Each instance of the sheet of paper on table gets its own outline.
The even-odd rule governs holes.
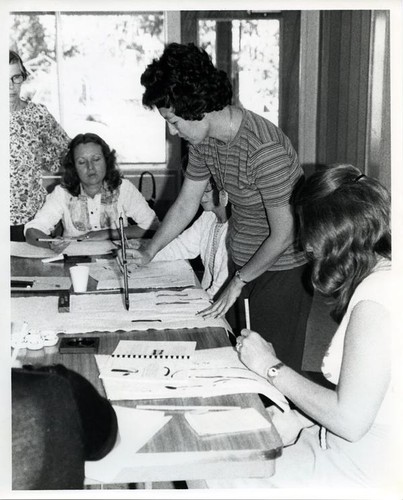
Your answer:
[[[185,260],[169,261],[153,262],[141,267],[136,267],[129,262],[128,266],[129,288],[134,289],[157,288],[175,288],[194,286],[197,284],[193,270],[190,264]],[[104,259],[90,265],[90,275],[98,281],[97,289],[119,289],[123,288],[123,276],[115,260],[108,260]]]
[[[232,346],[217,348],[196,350],[191,359],[191,366],[184,366],[184,372],[178,372],[166,380],[162,380],[160,384],[149,384],[128,375],[117,377],[107,377],[109,356],[103,355],[95,355],[98,367],[108,399],[113,400],[126,400],[187,397],[207,397],[219,395],[245,393],[258,393],[267,397],[284,411],[288,411],[289,406],[285,396],[266,380],[248,369],[239,359],[238,354]]]
[[[36,258],[40,259],[44,258],[55,257],[57,254],[53,251],[49,249],[35,246],[29,244],[25,242],[15,242],[11,241],[10,244],[10,255],[13,256],[27,258]]]
[[[97,461],[89,461],[85,462],[85,477],[105,483],[113,483],[122,468],[122,463],[129,468],[132,457],[173,417],[164,415],[164,412],[156,411],[139,410],[132,408],[116,406],[113,406],[116,412],[118,423],[118,439],[113,450],[102,459]]]
[[[70,256],[92,256],[110,254],[112,251],[117,249],[118,247],[113,241],[109,240],[98,241],[94,240],[85,240],[81,241],[73,241],[63,250],[63,254]]]
[[[236,409],[225,411],[217,411],[202,413],[185,413],[185,418],[194,431],[200,436],[209,436],[219,434],[237,433],[261,430],[270,428],[272,423],[254,408],[244,408],[242,409]]]
[[[195,313],[210,306],[209,297],[204,290],[195,288],[178,291],[167,290],[143,293],[130,293],[130,310],[126,312],[122,293],[76,294],[70,294],[70,313],[58,312],[58,296],[39,297],[35,296],[23,297],[11,297],[11,319],[15,321],[26,321],[31,329],[38,331],[52,331],[58,333],[81,333],[97,331],[114,331],[121,330],[125,331],[155,329],[168,329],[218,327],[228,329],[227,323],[222,319],[205,320]]]
[[[188,366],[196,347],[196,341],[149,341],[121,340],[114,351],[109,358],[109,362],[103,374],[105,377],[115,377],[128,376],[150,382],[165,380],[172,374]]]
[[[99,241],[91,241],[87,240],[85,241],[71,241],[69,245],[63,250],[63,254],[70,256],[92,256],[109,254],[118,247],[111,240]],[[47,248],[37,247],[26,242],[10,242],[10,252],[11,256],[30,258],[46,258],[55,257],[57,254],[52,250]]]

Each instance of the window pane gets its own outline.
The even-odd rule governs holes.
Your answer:
[[[198,45],[205,50],[210,56],[214,65],[216,64],[216,21],[212,20],[199,20],[198,25]]]
[[[62,13],[56,30],[56,16],[52,14],[15,14],[10,16],[10,44],[19,52],[32,76],[24,85],[24,92],[36,102],[42,102],[61,123],[70,137],[82,132],[91,131],[99,134],[117,151],[120,162],[137,163],[162,163],[166,162],[165,123],[158,113],[145,109],[141,103],[144,88],[140,85],[140,77],[147,64],[160,55],[164,47],[164,18],[162,12],[142,13],[93,13]],[[56,55],[56,35],[60,38],[61,51]],[[60,75],[60,87],[56,84]],[[59,90],[61,103],[58,102]]]
[[[238,79],[239,99],[243,106],[267,118],[274,123],[278,125],[279,100],[279,20],[275,19],[268,20],[249,20],[233,21],[232,37],[233,41],[233,60],[232,65],[234,78]]]
[[[30,99],[34,102],[44,104],[57,120],[60,121],[57,81],[55,42],[56,38],[55,15],[38,13],[33,15],[21,14],[10,15],[10,48],[18,53],[30,75],[21,88],[21,98]]]
[[[144,88],[140,85],[140,77],[147,64],[160,55],[164,47],[163,18],[162,13],[144,14],[62,14],[63,64],[62,68],[64,112],[67,132],[71,134],[87,131],[92,131],[104,137],[117,151],[121,162],[165,162],[165,125],[158,112],[152,112],[144,108],[141,101]]]
[[[245,107],[267,118],[274,123],[278,125],[279,103],[279,35],[280,23],[278,19],[238,20],[232,21],[232,72],[231,79],[234,89],[234,102],[241,104]],[[198,20],[198,44],[205,49],[212,58],[213,63],[216,64],[216,50],[221,50],[216,45],[216,20]]]

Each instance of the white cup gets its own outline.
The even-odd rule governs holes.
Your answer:
[[[84,266],[78,265],[70,268],[70,272],[71,278],[73,284],[74,292],[78,293],[87,291],[87,287],[89,274],[89,266]]]

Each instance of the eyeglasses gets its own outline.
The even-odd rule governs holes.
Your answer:
[[[10,77],[11,82],[16,85],[18,84],[22,84],[24,80],[24,76],[21,74],[17,74]]]

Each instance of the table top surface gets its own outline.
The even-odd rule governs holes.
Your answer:
[[[183,412],[175,412],[167,424],[135,454],[130,467],[122,466],[121,473],[114,482],[138,482],[235,477],[268,476],[274,473],[274,459],[282,453],[282,443],[274,426],[264,430],[205,437],[197,436],[186,421]],[[196,341],[196,349],[204,349],[228,346],[230,342],[224,328],[211,327],[202,329],[192,328],[173,330],[154,330],[123,332],[96,332],[83,334],[87,337],[96,336],[100,338],[98,354],[111,354],[120,340],[165,340]],[[53,364],[60,363],[84,376],[105,396],[94,354],[84,353],[59,354],[58,345],[37,350],[21,349],[17,359],[24,364]],[[134,407],[139,404],[156,405],[238,406],[244,408],[253,407],[267,418],[267,413],[258,395],[254,394],[234,394],[224,396],[144,400],[111,402],[120,406]],[[67,276],[71,263],[63,262],[44,264],[38,259],[26,259],[11,257],[11,277],[26,276]],[[62,338],[68,335],[58,334]]]

